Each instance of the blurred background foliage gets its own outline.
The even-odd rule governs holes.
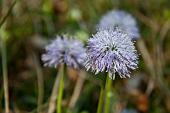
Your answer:
[[[117,9],[124,10],[132,14],[137,19],[140,30],[142,40],[143,40],[148,50],[154,65],[153,73],[156,77],[152,77],[152,73],[149,71],[147,62],[145,62],[140,54],[140,64],[138,70],[133,73],[130,79],[120,79],[117,77],[113,82],[112,111],[114,113],[169,113],[170,111],[170,64],[170,1],[168,0],[16,0],[16,3],[10,12],[4,24],[0,29],[0,33],[1,41],[5,40],[6,45],[8,72],[10,111],[16,113],[21,113],[36,112],[37,108],[38,88],[38,79],[37,75],[41,75],[42,79],[43,104],[41,108],[41,112],[46,113],[51,92],[53,86],[57,71],[56,69],[44,68],[41,59],[41,55],[44,51],[44,46],[50,41],[55,38],[55,34],[61,34],[65,33],[76,36],[77,38],[85,43],[92,33],[95,33],[95,27],[102,15],[113,9]],[[86,80],[84,84],[79,98],[74,109],[69,112],[75,113],[95,113],[96,111],[100,88],[99,86],[102,80],[99,76],[95,76],[90,73],[87,73]],[[68,69],[66,78],[63,103],[64,109],[67,109],[69,101],[74,89],[78,74],[77,70]],[[0,0],[0,23],[14,2],[15,0]],[[4,112],[3,84],[3,80],[1,75],[0,77],[0,112]],[[0,73],[2,74],[2,65],[0,65]],[[150,93],[146,93],[148,89]],[[1,59],[0,64],[2,64],[2,60]]]

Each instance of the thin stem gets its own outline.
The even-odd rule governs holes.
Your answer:
[[[64,65],[60,65],[62,66],[60,67],[62,71],[61,71],[60,75],[61,73],[61,77],[59,85],[59,89],[57,103],[57,113],[62,113],[62,99],[64,87]]]
[[[101,86],[100,95],[98,104],[97,113],[102,113],[103,104],[104,100],[104,88],[105,87]]]
[[[155,70],[154,67],[153,58],[152,60],[150,53],[149,55],[149,51],[148,51],[146,46],[143,40],[144,39],[140,39],[137,41],[137,45],[140,51],[146,65],[149,71],[149,73],[150,73],[152,78],[150,80],[146,90],[146,94],[149,95],[150,95],[150,94],[152,91],[154,87],[154,83],[156,76]]]
[[[85,72],[81,70],[78,78],[76,84],[72,95],[70,100],[69,107],[70,109],[74,108],[75,105],[79,97],[83,87],[85,80]]]
[[[105,107],[104,113],[109,113],[110,111],[110,102],[111,98],[112,94],[111,96],[112,92],[111,91],[112,81],[109,77],[109,74],[111,73],[108,73],[106,81],[106,87],[105,85],[106,89],[105,87],[106,91],[106,94]]]
[[[153,60],[151,57],[152,56],[148,53],[150,52],[148,51],[146,46],[143,40],[141,39],[140,38],[137,42],[137,45],[140,51],[145,63],[146,63],[146,65],[148,68],[152,77],[155,78],[155,74]]]
[[[2,26],[5,22],[8,17],[11,13],[13,8],[17,2],[17,0],[14,0],[14,1],[8,10],[8,11],[5,16],[4,16],[0,22],[0,29]]]
[[[61,76],[61,74],[60,74],[62,70],[60,69],[56,77],[53,87],[50,99],[49,104],[48,113],[54,113],[56,104],[56,102],[58,94],[58,89]]]
[[[9,91],[8,86],[8,74],[7,70],[8,72],[7,67],[7,61],[6,57],[7,59],[6,55],[7,57],[6,52],[6,44],[5,46],[6,42],[7,41],[3,40],[4,37],[0,38],[2,39],[1,41],[1,46],[2,60],[2,64],[3,78],[4,93],[5,103],[5,113],[9,113],[10,109],[9,111],[9,93],[8,89]],[[17,0],[15,0],[12,4],[7,13],[2,19],[0,22],[0,30],[2,26],[5,22],[7,18],[10,14],[11,13],[13,8],[15,5]],[[3,12],[5,9],[4,7],[4,9]]]
[[[40,113],[40,109],[43,103],[44,91],[44,81],[41,67],[40,67],[38,59],[36,54],[34,52],[33,55],[33,60],[35,64],[35,67],[37,75],[38,90],[38,97],[37,106],[38,104],[37,108],[37,112]]]
[[[1,40],[1,47],[2,59],[2,63],[3,77],[4,92],[5,104],[5,113],[9,113],[9,99],[8,84],[8,80],[7,65],[7,61],[6,57],[7,59],[6,52],[6,47],[5,43],[7,43],[3,40]]]

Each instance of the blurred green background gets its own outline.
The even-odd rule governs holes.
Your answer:
[[[8,74],[9,92],[10,113],[20,113],[37,112],[38,91],[40,90],[42,94],[42,100],[40,112],[46,113],[48,108],[48,104],[56,75],[58,69],[43,67],[43,64],[41,60],[41,54],[44,53],[44,48],[46,44],[53,39],[54,39],[56,34],[61,34],[65,33],[76,36],[86,44],[86,42],[93,32],[95,34],[95,27],[102,15],[111,10],[118,9],[126,11],[132,14],[136,19],[138,23],[141,35],[141,38],[136,45],[139,51],[140,57],[140,61],[139,68],[133,72],[130,79],[121,79],[117,76],[113,83],[112,108],[112,113],[122,113],[122,109],[126,113],[170,113],[170,43],[170,0],[0,0],[0,21],[1,23],[6,15],[7,17],[4,23],[0,28],[1,47],[5,42],[6,48],[6,54]],[[86,79],[82,87],[80,96],[74,108],[69,112],[74,113],[95,113],[96,111],[100,88],[100,83],[102,82],[102,78],[98,76],[95,76],[91,73],[86,73]],[[77,70],[68,69],[66,78],[63,102],[63,112],[68,109],[68,104],[73,92],[78,75]],[[0,60],[0,113],[4,113],[4,94],[3,85],[2,66],[3,60]],[[143,48],[139,44],[141,40],[145,48]],[[41,88],[38,88],[38,82],[41,78],[40,84]],[[3,50],[3,46],[0,54],[2,57]],[[148,57],[149,53],[150,60]]]

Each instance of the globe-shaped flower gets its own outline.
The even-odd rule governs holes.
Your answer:
[[[111,11],[107,13],[103,16],[99,22],[98,26],[97,24],[97,29],[100,30],[102,30],[110,28],[118,27],[128,34],[129,34],[129,35],[132,39],[136,39],[140,37],[139,31],[136,20],[135,19],[132,15],[126,12],[118,10],[115,10]]]
[[[55,40],[50,44],[46,46],[45,51],[46,49],[46,53],[42,55],[42,61],[43,61],[45,66],[53,67],[57,67],[59,64],[64,63],[68,66],[72,67],[76,69],[80,67],[83,63],[84,60],[86,56],[86,51],[83,45],[80,41],[74,39],[70,39],[66,38],[66,35],[62,35],[64,36],[57,36]]]
[[[97,73],[105,71],[111,73],[110,76],[111,79],[114,79],[116,71],[120,76],[122,78],[130,77],[130,71],[136,69],[137,67],[138,61],[138,57],[137,52],[135,49],[135,48],[134,44],[129,36],[130,35],[128,35],[119,29],[117,28],[115,29],[109,29],[107,30],[99,31],[89,39],[87,47],[87,56],[85,64],[85,66],[87,69],[88,70],[90,69],[97,74]]]

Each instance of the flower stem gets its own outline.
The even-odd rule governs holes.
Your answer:
[[[58,72],[56,77],[55,80],[52,91],[49,103],[48,107],[49,105],[48,112],[46,113],[54,113],[56,107],[55,107],[57,103],[56,101],[57,101],[58,92],[60,79],[61,77],[60,72]],[[61,69],[60,70],[61,72]]]
[[[61,76],[59,85],[59,89],[57,103],[57,113],[62,113],[62,99],[64,87],[64,72],[65,66],[63,65],[61,65],[60,69],[61,67],[61,74],[60,72]]]
[[[108,72],[108,77],[107,75],[105,90],[106,88],[106,94],[105,107],[104,113],[109,113],[110,111],[110,105],[111,95],[112,97],[111,92],[112,81],[109,77],[110,72],[109,74]]]
[[[104,87],[102,85],[101,88],[99,100],[98,104],[97,113],[102,113],[102,107],[104,99]]]
[[[7,59],[6,54],[6,47],[5,43],[7,43],[3,40],[1,40],[1,45],[2,59],[2,63],[3,77],[4,92],[5,102],[5,113],[9,113],[9,92],[8,89],[9,91],[8,86],[8,80],[7,65],[7,61],[6,57]]]

